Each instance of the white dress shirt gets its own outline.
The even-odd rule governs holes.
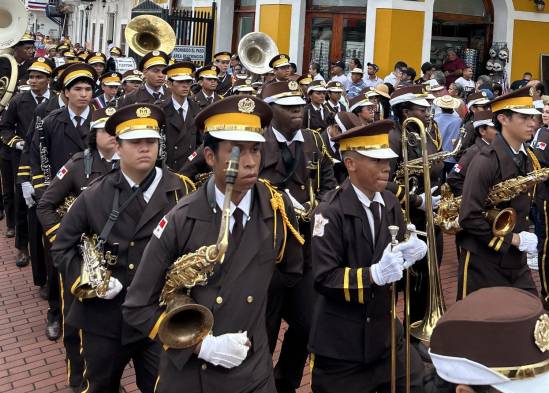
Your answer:
[[[177,101],[172,95],[172,99],[173,105],[177,113],[181,107],[183,110],[183,120],[186,120],[186,115],[188,111],[189,104],[188,103],[188,99],[185,99],[184,103],[182,105],[177,102]]]
[[[48,89],[40,96],[44,97],[44,100],[41,102],[44,102],[50,98],[50,90]],[[31,93],[33,97],[37,104],[39,104],[37,99],[38,95],[31,91]]]
[[[157,167],[155,167],[155,171],[156,171],[154,180],[153,181],[149,187],[144,193],[143,191],[143,197],[146,203],[148,203],[149,202],[157,187],[161,179],[163,174],[161,169]],[[122,171],[121,171],[124,177],[128,183],[131,189],[134,186],[138,185]]]
[[[101,159],[103,159],[108,162],[110,162],[114,160],[119,160],[120,158],[116,151],[115,153],[114,151],[113,157],[112,155],[111,159],[106,159],[104,155],[103,154],[100,149],[97,149],[97,150],[99,154]]]
[[[316,110],[320,110],[320,112],[322,120],[324,120],[325,119],[324,114],[323,107],[321,106],[317,107],[315,104],[311,103],[312,107]]]
[[[375,201],[379,203],[379,204],[385,206],[385,203],[381,195],[381,193],[377,192],[374,195],[373,200],[370,200],[363,192],[353,185],[352,185],[354,190],[366,213],[368,220],[372,236],[373,242],[375,243],[376,230],[379,232],[380,228],[374,228],[374,218],[372,212],[370,208],[370,204]],[[381,218],[381,206],[380,207],[379,216]]]
[[[159,93],[161,94],[161,98],[165,94],[164,89],[162,86],[157,90],[156,91],[151,88],[146,82],[145,84],[145,88],[150,95],[154,97],[154,94]]]
[[[59,93],[58,98],[59,107],[62,108],[66,106],[65,103],[61,97],[61,93],[60,95]]]
[[[69,114],[69,116],[74,126],[77,127],[77,121],[75,120],[75,116],[78,116],[71,110],[70,106],[67,107]],[[90,112],[90,110],[89,105],[79,116],[83,119],[81,124],[79,125],[82,125],[86,119],[87,119]]]
[[[243,211],[243,227],[245,227],[246,223],[250,218],[250,213],[252,198],[251,200],[252,193],[249,189],[240,202],[237,206],[231,201],[230,206],[230,211],[231,215],[230,218],[229,227],[231,234],[235,222],[233,214],[237,207]],[[225,197],[223,192],[220,191],[216,185],[215,188],[215,192],[216,202],[218,206],[221,211],[223,210],[224,200]]]
[[[272,126],[272,130],[278,142],[283,142],[287,144],[288,146],[295,141],[304,142],[304,138],[301,130],[298,130],[295,134],[292,140],[288,141],[284,135],[278,131],[273,127]]]

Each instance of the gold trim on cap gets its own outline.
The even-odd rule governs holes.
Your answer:
[[[521,366],[507,367],[491,367],[490,369],[512,380],[522,380],[532,378],[539,375],[544,373],[549,372],[549,358],[543,361],[535,364]]]
[[[166,75],[170,78],[181,76],[192,76],[193,71],[191,68],[185,67],[176,67],[178,68],[174,68],[167,71]]]
[[[273,62],[273,68],[279,67],[283,65],[289,65],[289,58],[282,56],[282,57],[278,59]]]
[[[516,97],[514,98],[504,99],[500,101],[493,102],[491,105],[492,112],[496,112],[502,110],[525,109],[530,109],[534,108],[533,101],[532,97]]]
[[[149,59],[143,64],[143,69],[147,69],[153,66],[159,65],[163,65],[165,66],[168,64],[163,56],[154,56]]]
[[[389,148],[389,134],[379,134],[378,135],[362,136],[358,136],[344,139],[339,141],[341,151],[352,150],[373,150]]]
[[[92,72],[86,69],[80,69],[73,71],[66,75],[63,79],[63,85],[65,86],[77,78],[82,77],[86,77],[95,81],[95,79],[93,76]]]
[[[211,116],[204,121],[204,131],[208,132],[213,131],[225,131],[236,130],[258,132],[262,132],[261,119],[258,115],[245,113],[225,113],[221,114],[218,114]]]
[[[139,130],[150,130],[159,131],[160,129],[159,125],[157,120],[153,118],[135,118],[122,122],[115,127],[115,132],[117,136],[125,133],[130,131]]]

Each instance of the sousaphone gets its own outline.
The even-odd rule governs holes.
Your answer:
[[[21,1],[5,0],[0,0],[0,113],[7,106],[15,91],[18,79],[18,66],[16,61],[12,54],[13,52],[12,48],[23,36],[27,28],[28,20],[28,16],[24,5]]]
[[[140,15],[130,20],[125,30],[125,37],[129,46],[137,55],[142,56],[154,50],[162,51],[169,55],[175,47],[176,41],[175,32],[169,24],[161,18],[151,15]]]
[[[270,60],[279,53],[279,51],[273,39],[267,34],[260,32],[250,32],[241,39],[238,46],[238,55],[241,62],[248,71],[259,75],[267,73],[271,68],[269,65]]]

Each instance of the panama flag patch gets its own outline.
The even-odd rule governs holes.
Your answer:
[[[61,180],[68,172],[67,168],[64,165],[57,173],[57,178]]]
[[[461,165],[457,164],[455,164],[453,170],[455,171],[453,172],[460,173],[461,169],[462,169]]]
[[[154,236],[155,235],[159,240],[168,222],[165,216],[160,220],[160,221],[157,226],[153,232]]]
[[[546,143],[544,142],[537,142],[537,148],[541,150],[545,150],[546,146]]]

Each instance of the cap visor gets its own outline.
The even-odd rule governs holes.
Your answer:
[[[364,156],[375,159],[386,159],[397,158],[398,156],[392,149],[388,148],[381,148],[383,149],[361,150],[357,150],[355,151]]]
[[[101,120],[94,122],[90,124],[90,128],[92,129],[97,128],[105,128],[106,120]]]
[[[137,77],[127,77],[129,78],[124,78],[122,81],[122,83],[127,82],[137,82],[141,83],[144,81],[141,78]]]
[[[285,63],[280,64],[272,68],[276,68],[274,69],[290,65],[290,63],[289,62],[285,62]]]
[[[265,138],[260,134],[256,132],[246,131],[210,131],[209,134],[214,137],[223,140],[233,141],[250,142],[265,142]]]
[[[300,96],[289,96],[287,97],[283,97],[276,99],[273,101],[275,104],[287,106],[301,105],[305,105],[306,103],[302,97]]]
[[[330,88],[326,90],[329,92],[338,93],[343,93],[343,89],[339,88]]]
[[[515,112],[528,115],[540,115],[540,111],[535,108],[524,108],[520,109],[510,109],[514,112]]]
[[[428,101],[424,98],[422,98],[418,99],[410,100],[412,101],[410,102],[416,105],[426,107],[430,107],[430,105]]]
[[[121,83],[119,82],[106,82],[108,83],[103,83],[104,85],[113,87],[117,87],[121,85]]]
[[[542,392],[546,390],[549,385],[549,372],[546,372],[535,377],[521,380],[514,380],[502,383],[494,384],[492,386],[499,391],[503,393],[525,393]]]
[[[147,138],[161,139],[160,135],[158,131],[145,129],[143,130],[134,130],[126,132],[118,136],[118,138],[122,140],[139,139],[149,139]]]
[[[175,81],[191,81],[195,79],[190,75],[180,75],[182,76],[177,76],[169,77],[170,80]]]
[[[485,105],[489,103],[491,101],[486,98],[482,98],[480,99],[474,100],[471,102],[467,103],[467,108],[469,109],[474,105]]]

